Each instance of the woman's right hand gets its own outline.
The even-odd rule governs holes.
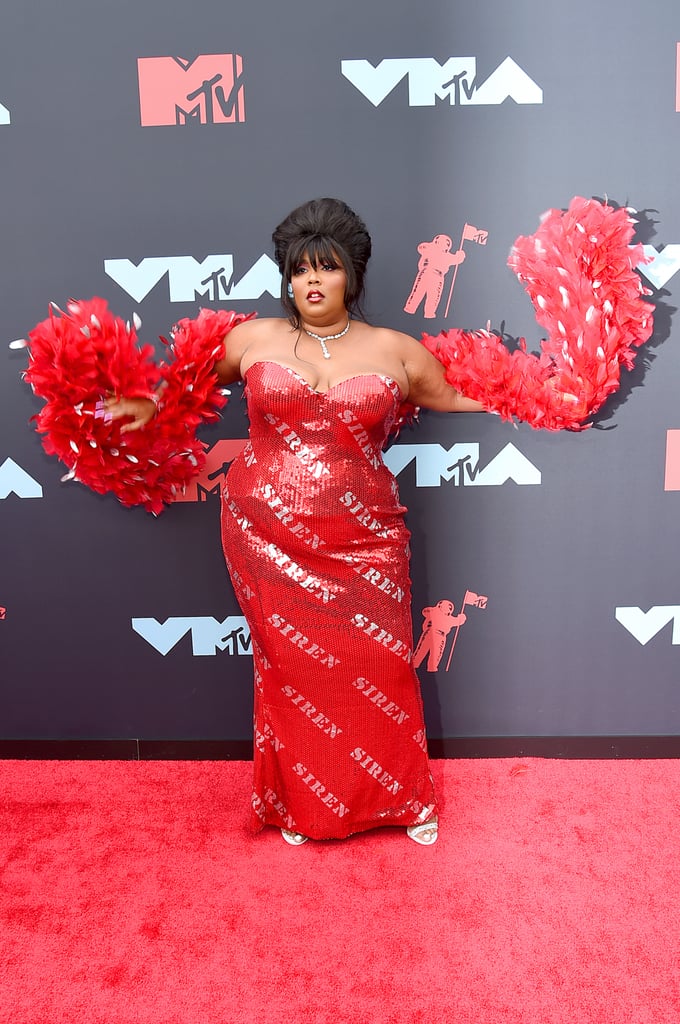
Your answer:
[[[138,430],[143,428],[155,417],[158,405],[153,399],[144,397],[122,398],[111,397],[103,401],[102,406],[104,418],[108,422],[119,419],[128,418],[129,422],[124,423],[120,429],[121,434]]]

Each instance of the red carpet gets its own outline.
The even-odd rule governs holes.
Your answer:
[[[680,761],[558,761],[530,760],[434,761],[442,808],[440,842],[430,850],[415,846],[401,830],[382,830],[342,841],[288,847],[273,829],[253,837],[246,829],[251,764],[214,762],[0,762],[1,966],[0,1021],[15,1024],[403,1024],[442,1022],[457,1024],[677,1024],[680,1020],[680,892],[679,845]]]

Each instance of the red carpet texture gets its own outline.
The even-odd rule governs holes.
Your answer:
[[[229,762],[0,762],[0,923],[0,1021],[15,1024],[390,1024],[628,1024],[680,1023],[680,940],[679,847],[680,761],[567,761],[515,760],[434,761],[433,769],[442,807],[440,841],[432,848],[419,848],[399,829],[378,830],[345,840],[288,847],[272,828],[253,836],[247,828],[251,764]]]

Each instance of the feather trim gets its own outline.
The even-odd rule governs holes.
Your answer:
[[[619,387],[621,365],[631,370],[637,348],[650,338],[653,328],[653,308],[643,297],[649,295],[634,267],[645,261],[642,245],[631,245],[635,225],[627,209],[615,209],[595,200],[574,197],[566,211],[549,210],[534,236],[517,238],[507,262],[531,297],[539,324],[549,332],[538,356],[528,353],[523,338],[517,350],[510,353],[499,336],[487,331],[466,332],[458,329],[423,337],[423,344],[445,365],[447,381],[456,389],[507,419],[518,418],[536,428],[581,430],[590,425],[586,422]]]
[[[54,305],[49,316],[28,334],[29,366],[24,376],[36,394],[47,401],[35,419],[46,453],[57,456],[69,469],[64,479],[76,479],[98,493],[112,492],[126,506],[141,505],[156,515],[181,492],[205,464],[205,449],[194,433],[201,422],[216,419],[227,397],[219,391],[214,366],[231,328],[252,316],[223,311],[202,310],[196,320],[183,320],[176,326],[170,351],[172,358],[157,368],[150,345],[137,346],[136,328],[140,323],[128,324],[112,314],[102,298],[85,301],[70,301],[65,312]],[[110,396],[136,397],[154,391],[162,379],[164,388],[158,415],[142,430],[120,434],[121,420],[110,421],[104,414],[103,401]]]

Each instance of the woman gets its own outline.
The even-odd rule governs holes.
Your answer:
[[[440,411],[481,411],[481,403],[466,399],[445,382],[443,366],[417,341],[396,331],[369,326],[361,317],[361,301],[371,242],[363,221],[344,203],[334,199],[317,199],[296,208],[274,231],[275,256],[282,274],[282,303],[288,319],[253,319],[232,329],[216,367],[221,383],[245,380],[251,439],[228,473],[222,501],[222,543],[234,590],[251,629],[255,677],[255,777],[252,817],[256,826],[277,825],[288,842],[296,846],[310,838],[339,838],[381,825],[402,825],[416,842],[430,846],[437,838],[436,804],[427,757],[421,697],[412,659],[408,537],[395,479],[384,464],[380,453],[404,402]],[[144,398],[108,403],[113,417],[134,417],[125,429],[138,429],[153,417],[153,404]]]

